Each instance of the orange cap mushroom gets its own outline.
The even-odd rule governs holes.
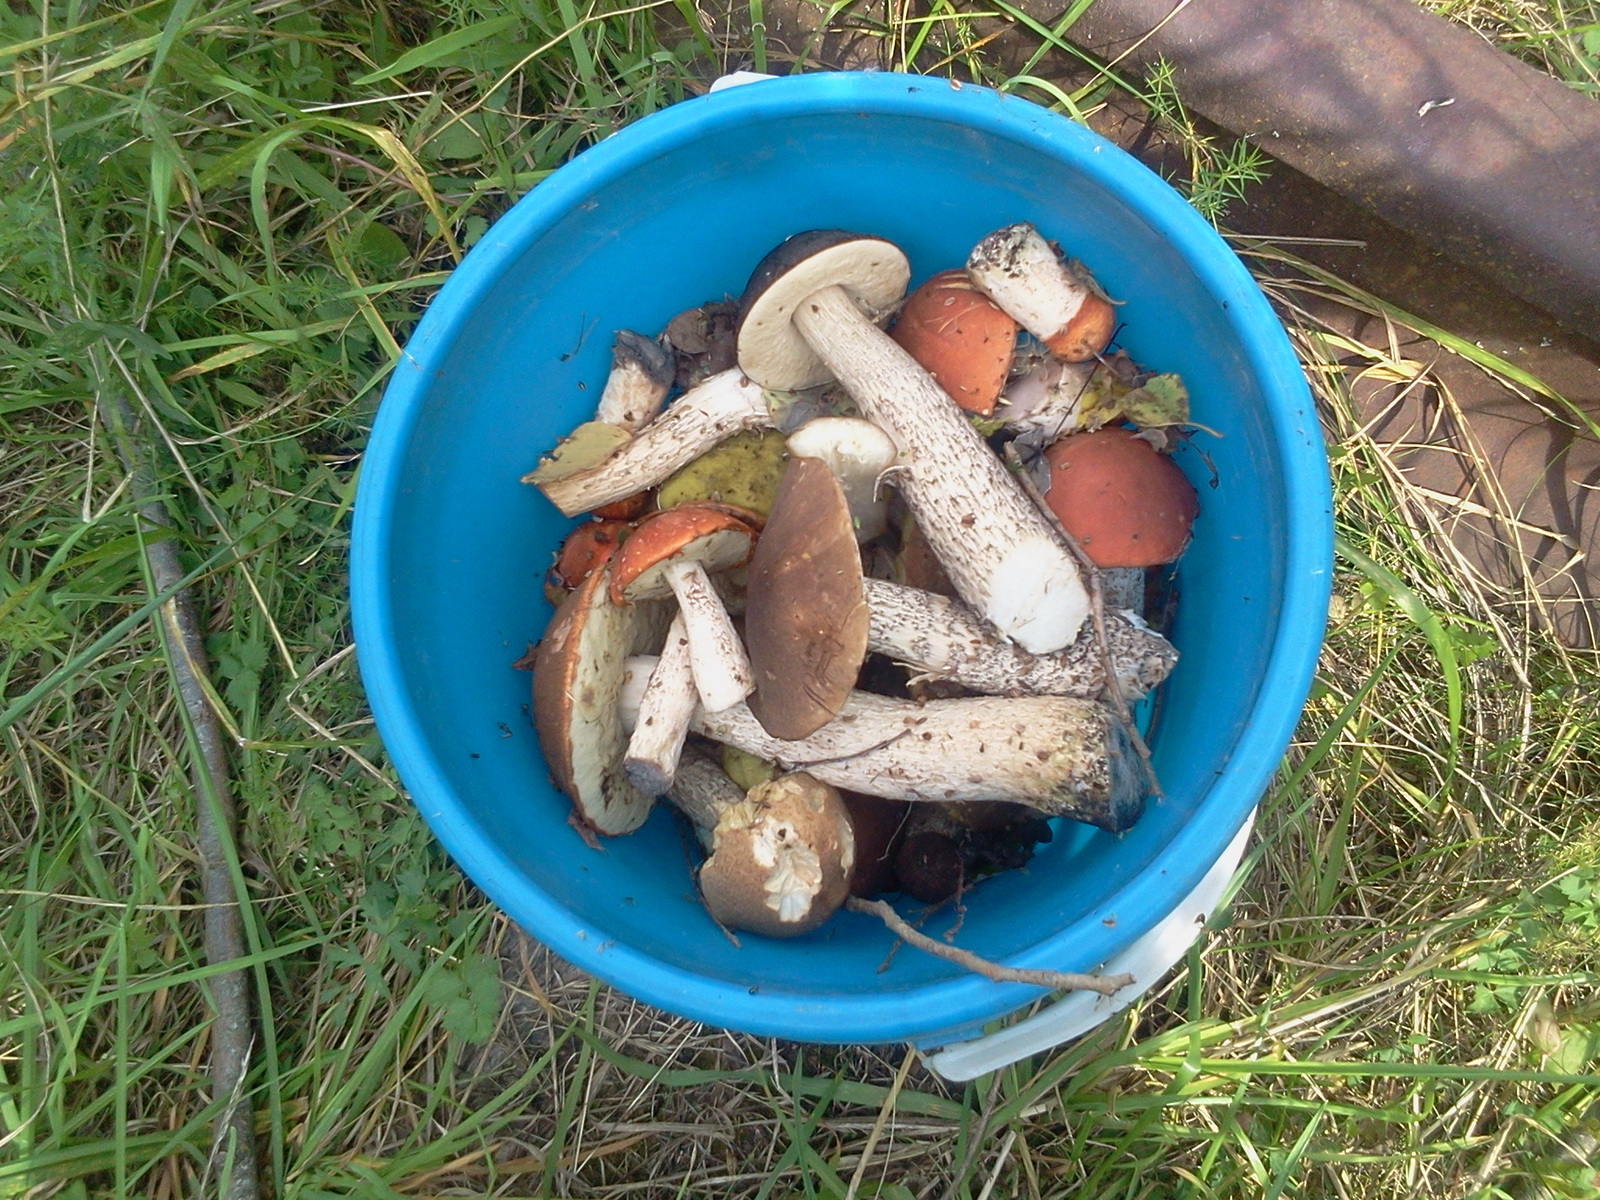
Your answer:
[[[972,284],[965,270],[955,269],[934,274],[908,297],[890,334],[963,410],[990,416],[1008,376],[1015,349],[1017,323]]]
[[[1197,493],[1171,458],[1127,428],[1112,427],[1060,439],[1045,452],[1051,471],[1047,501],[1064,526],[1098,568],[1155,566],[1175,560],[1186,547],[1198,508]]]

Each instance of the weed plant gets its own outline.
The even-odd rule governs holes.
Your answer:
[[[267,1186],[279,1197],[515,1196],[958,1197],[1600,1196],[1594,1175],[1600,885],[1595,664],[1542,634],[1532,595],[1491,596],[1451,548],[1438,499],[1414,490],[1353,413],[1351,372],[1416,382],[1427,366],[1339,339],[1304,304],[1330,295],[1403,328],[1421,324],[1256,242],[1248,253],[1291,328],[1322,406],[1336,488],[1340,559],[1326,652],[1299,734],[1268,796],[1236,895],[1169,981],[1091,1036],[966,1086],[943,1084],[902,1047],[817,1049],[730,1035],[646,1009],[578,975],[512,930],[441,855],[402,791],[374,733],[354,667],[345,596],[349,517],[365,436],[387,372],[430,293],[505,207],[586,145],[734,66],[804,70],[830,30],[864,39],[883,65],[980,78],[1083,118],[1119,95],[1145,99],[1185,148],[1187,186],[1210,213],[1247,200],[1257,158],[1200,142],[1170,87],[1081,61],[1062,36],[1081,2],[1050,27],[1007,5],[819,9],[813,48],[790,54],[767,36],[762,6],[715,14],[683,0],[472,0],[17,2],[0,12],[0,413],[0,1197],[177,1197],[212,1193],[208,1036],[188,743],[160,637],[136,495],[95,413],[109,395],[135,412],[201,608],[243,821],[236,859],[261,1018],[250,1078]],[[1503,0],[1492,28],[1578,87],[1594,86],[1594,11]],[[989,54],[1001,35],[1028,48],[1006,64]],[[1542,404],[1554,398],[1476,352]],[[1079,62],[1074,78],[1046,69],[1063,54]]]

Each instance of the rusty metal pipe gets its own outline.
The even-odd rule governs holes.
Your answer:
[[[1140,68],[1165,58],[1186,106],[1229,130],[1252,138],[1273,156],[1364,205],[1592,338],[1600,327],[1600,104],[1494,48],[1473,33],[1399,0],[1097,0],[1066,35],[1101,58]],[[1059,0],[1021,0],[1020,7],[1044,21],[1058,18]]]

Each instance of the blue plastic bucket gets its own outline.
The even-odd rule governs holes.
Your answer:
[[[916,280],[959,262],[984,233],[1027,219],[1084,261],[1124,309],[1123,344],[1141,364],[1184,375],[1214,474],[1193,450],[1178,456],[1201,493],[1202,514],[1183,564],[1175,641],[1184,656],[1163,692],[1152,745],[1166,796],[1122,837],[1066,825],[1028,868],[986,881],[971,897],[960,943],[1012,965],[1089,971],[1154,926],[1202,877],[1240,827],[1285,751],[1309,685],[1324,625],[1332,545],[1326,461],[1310,396],[1282,328],[1249,275],[1212,229],[1154,174],[1101,138],[1026,101],[938,80],[889,74],[819,74],[752,84],[685,102],[624,129],[554,173],[487,231],[428,307],[389,383],[364,461],[355,515],[352,590],[359,662],[381,735],[416,805],[461,869],[535,939],[634,997],[685,1016],[743,1031],[821,1042],[947,1041],[1037,998],[1037,988],[991,983],[934,958],[903,951],[879,974],[891,938],[874,919],[841,913],[813,935],[785,942],[750,936],[736,949],[700,909],[672,815],[659,810],[640,832],[591,851],[567,825],[568,802],[551,788],[529,718],[529,678],[509,667],[548,621],[540,577],[569,523],[518,478],[572,426],[593,415],[615,328],[657,331],[680,309],[741,289],[752,266],[780,239],[810,227],[844,227],[892,238],[910,254]]]

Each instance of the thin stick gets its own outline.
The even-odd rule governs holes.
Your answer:
[[[848,910],[878,917],[890,930],[907,943],[927,953],[954,963],[996,982],[1018,982],[1056,990],[1089,990],[1108,996],[1135,982],[1132,975],[1099,976],[1050,970],[1009,968],[982,958],[966,950],[945,944],[919,931],[907,922],[886,902],[849,897],[844,904]]]
[[[188,588],[179,586],[185,578],[170,517],[160,499],[147,457],[136,438],[131,410],[101,372],[97,398],[98,415],[113,439],[137,500],[142,533],[155,533],[145,543],[155,592],[174,591],[157,612],[174,682],[193,734],[195,754],[190,769],[196,795],[196,832],[204,908],[203,943],[207,964],[218,965],[246,957],[244,930],[230,864],[238,825],[226,753],[226,734],[208,698],[209,678],[203,639]],[[214,1122],[210,1166],[216,1171],[228,1170],[224,1200],[257,1200],[261,1195],[252,1105],[244,1087],[254,1039],[250,972],[242,967],[211,975],[209,985],[215,1018],[211,1033],[212,1100],[223,1104]]]

